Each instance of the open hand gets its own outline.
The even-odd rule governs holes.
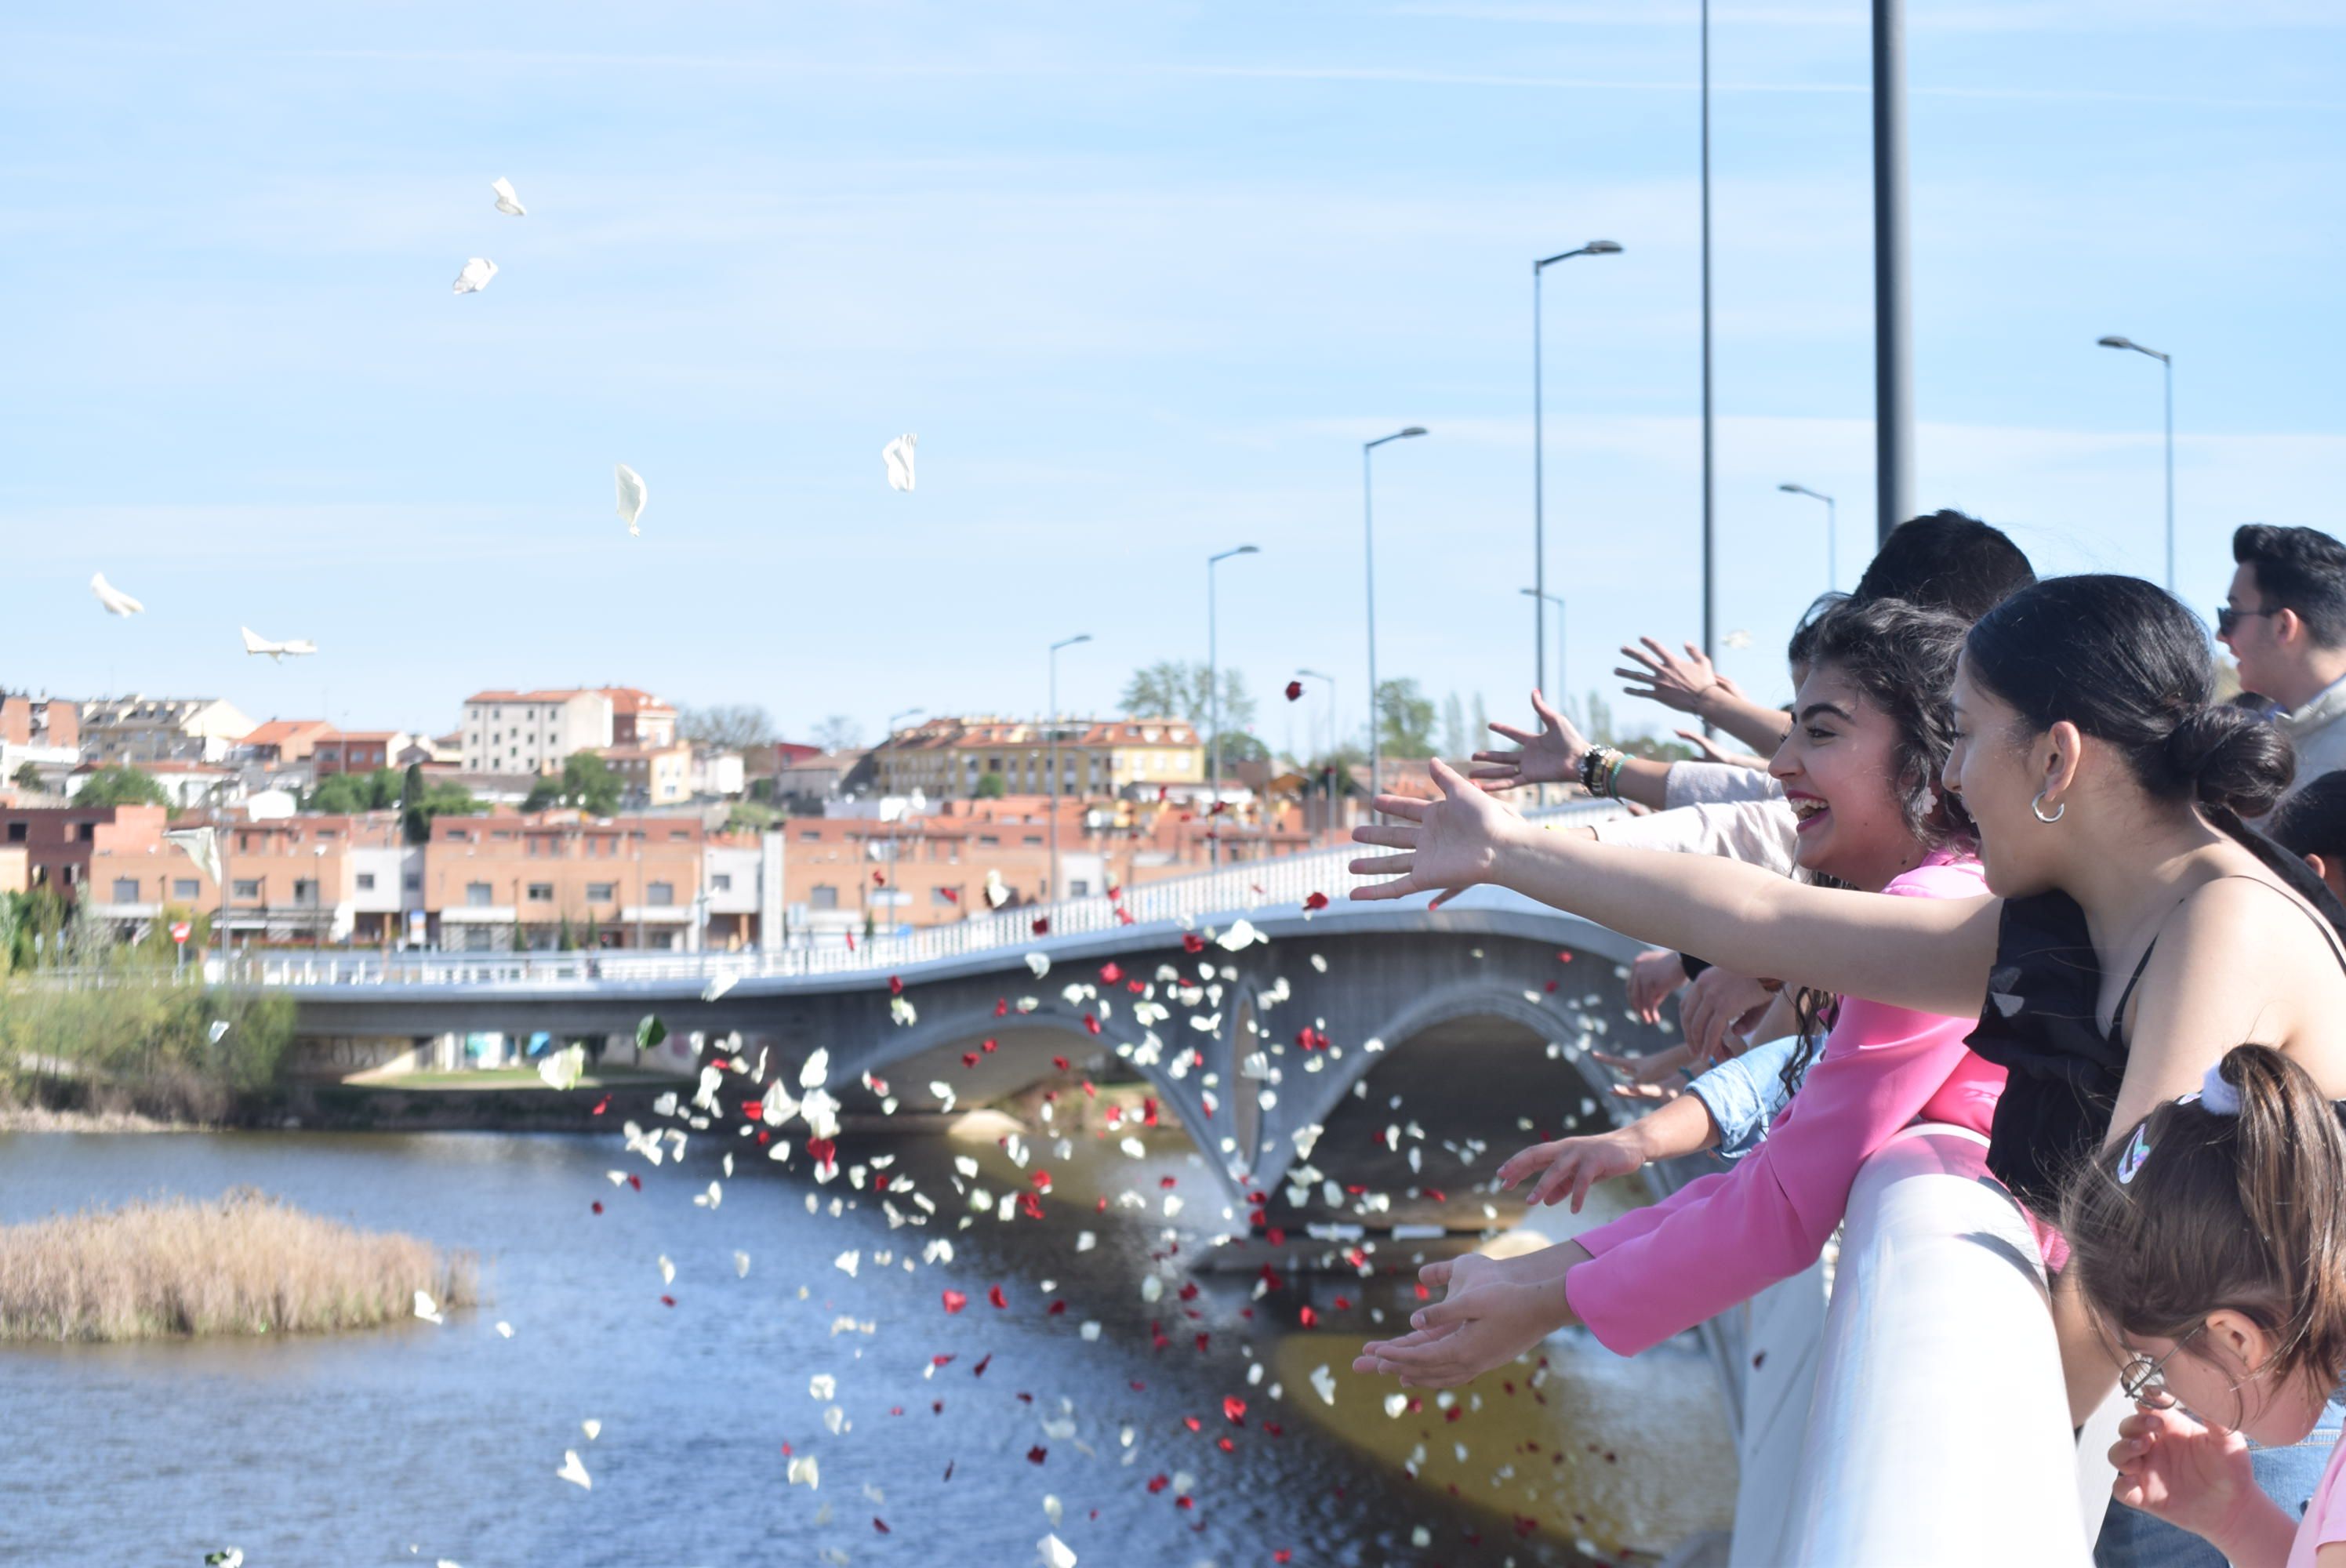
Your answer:
[[[1579,765],[1589,746],[1568,718],[1549,705],[1536,689],[1531,695],[1532,705],[1542,724],[1536,735],[1504,723],[1491,722],[1489,729],[1518,744],[1515,751],[1484,750],[1473,754],[1470,778],[1482,789],[1497,792],[1527,784],[1577,782]]]
[[[1691,1066],[1695,1054],[1684,1043],[1645,1056],[1622,1056],[1590,1051],[1589,1057],[1624,1081],[1611,1084],[1610,1093],[1618,1099],[1647,1102],[1667,1102],[1681,1092],[1685,1081],[1684,1071]]]
[[[1463,1293],[1477,1285],[1505,1278],[1504,1261],[1471,1250],[1453,1257],[1425,1264],[1419,1269],[1419,1282],[1430,1289],[1443,1291],[1443,1298]]]
[[[1636,684],[1623,687],[1628,695],[1652,699],[1676,710],[1703,716],[1713,695],[1736,695],[1736,687],[1719,675],[1707,655],[1693,643],[1686,643],[1684,660],[1668,652],[1653,637],[1640,637],[1641,647],[1624,646],[1619,651],[1637,667],[1618,667],[1612,673]]]
[[[1578,1213],[1596,1182],[1633,1174],[1647,1162],[1629,1129],[1617,1129],[1607,1134],[1570,1137],[1530,1145],[1511,1156],[1498,1169],[1501,1186],[1510,1187],[1530,1172],[1545,1170],[1526,1196],[1527,1205],[1553,1205],[1569,1194],[1570,1212]]]
[[[1660,1007],[1668,996],[1688,983],[1680,955],[1669,950],[1657,948],[1641,952],[1631,962],[1628,986],[1629,1011],[1641,1022],[1657,1025],[1660,1021]]]
[[[2219,1535],[2236,1520],[2241,1505],[2261,1496],[2253,1475],[2247,1440],[2237,1432],[2198,1421],[2179,1409],[2137,1410],[2118,1426],[2119,1439],[2108,1453],[2118,1472],[2111,1493],[2116,1501],[2203,1536]]]
[[[1503,846],[1525,826],[1524,820],[1484,794],[1439,758],[1431,760],[1431,777],[1443,796],[1432,801],[1391,795],[1379,796],[1373,803],[1375,811],[1402,820],[1363,824],[1352,830],[1355,842],[1391,848],[1402,852],[1353,860],[1348,868],[1354,873],[1392,879],[1352,888],[1349,896],[1354,900],[1394,900],[1429,890],[1437,892],[1436,905],[1463,890],[1489,880],[1498,865]]]
[[[1398,1375],[1404,1386],[1449,1387],[1463,1383],[1529,1350],[1568,1318],[1549,1321],[1562,1293],[1559,1287],[1490,1279],[1413,1313],[1413,1332],[1397,1339],[1369,1342],[1352,1366],[1359,1372]]]
[[[1748,1047],[1744,1036],[1761,1021],[1775,996],[1775,990],[1762,981],[1711,967],[1697,977],[1680,1001],[1680,1019],[1685,1041],[1698,1059],[1715,1063],[1740,1054]]]

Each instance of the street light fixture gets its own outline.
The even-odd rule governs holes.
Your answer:
[[[2174,437],[2172,410],[2172,361],[2171,355],[2138,343],[2124,336],[2113,334],[2098,339],[2098,346],[2117,350],[2133,351],[2156,359],[2162,363],[2164,388],[2166,535],[2166,586],[2171,595],[2176,587],[2174,500]]]
[[[1378,732],[1373,544],[1371,457],[1375,448],[1391,442],[1427,435],[1425,427],[1412,425],[1391,434],[1363,443],[1363,494],[1366,564],[1369,705],[1369,748],[1371,755],[1371,810],[1373,817],[1373,800],[1381,789],[1380,737]]]
[[[900,826],[903,809],[900,807],[898,818],[891,820],[889,839],[890,853],[889,860],[892,891],[895,896],[895,902],[901,903],[903,896],[901,870],[901,847]],[[924,715],[925,709],[918,707],[890,715],[886,722],[888,738],[893,739],[898,720]],[[890,929],[892,933],[895,922],[892,921]],[[885,797],[883,791],[882,810]]]
[[[1785,483],[1779,485],[1780,492],[1802,495],[1824,502],[1828,512],[1828,591],[1837,591],[1837,509],[1834,498],[1800,484]]]
[[[1082,634],[1051,644],[1048,652],[1049,713],[1047,717],[1049,826],[1049,897],[1053,901],[1061,898],[1059,867],[1057,797],[1059,782],[1058,732],[1056,674],[1056,658],[1059,649],[1092,641],[1090,634]]]
[[[1535,453],[1535,685],[1539,685],[1545,647],[1545,620],[1544,468],[1543,343],[1541,324],[1542,277],[1545,267],[1577,256],[1619,254],[1623,247],[1612,240],[1597,239],[1587,242],[1579,248],[1534,261]]]
[[[1333,802],[1334,797],[1334,759],[1337,748],[1336,681],[1333,676],[1308,668],[1298,668],[1297,676],[1324,681],[1328,687],[1327,733],[1328,737],[1328,773],[1325,789],[1327,806],[1326,827],[1332,831],[1334,824]]]
[[[1244,545],[1209,557],[1209,712],[1212,729],[1209,778],[1209,841],[1210,865],[1219,867],[1219,826],[1212,822],[1213,808],[1219,806],[1221,778],[1221,738],[1219,716],[1218,652],[1214,566],[1225,559],[1260,553],[1256,545]]]

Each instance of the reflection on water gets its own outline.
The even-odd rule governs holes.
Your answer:
[[[724,1151],[699,1137],[682,1171],[622,1156],[617,1136],[240,1135],[0,1136],[0,1222],[165,1191],[206,1196],[247,1183],[318,1213],[480,1252],[490,1304],[430,1325],[321,1339],[25,1349],[0,1351],[0,1403],[20,1429],[0,1477],[0,1561],[44,1563],[199,1563],[206,1550],[238,1543],[252,1566],[456,1562],[471,1568],[543,1563],[1030,1563],[1058,1504],[1057,1534],[1087,1563],[1575,1563],[1572,1537],[1654,1544],[1719,1518],[1725,1446],[1705,1364],[1683,1354],[1622,1364],[1597,1349],[1560,1349],[1538,1399],[1486,1394],[1480,1411],[1384,1418],[1379,1388],[1344,1369],[1375,1308],[1405,1305],[1402,1281],[1300,1281],[1260,1296],[1252,1276],[1203,1275],[1193,1298],[1141,1299],[1152,1254],[1192,1256],[1219,1224],[1220,1202],[1180,1134],[1166,1132],[1137,1165],[1104,1142],[1056,1159],[1045,1220],[955,1226],[952,1156],[976,1156],[994,1195],[1028,1183],[997,1147],[931,1136],[862,1139],[840,1150],[842,1165],[888,1153],[943,1209],[930,1227],[892,1229],[872,1196],[746,1157],[716,1209],[694,1207]],[[820,1490],[785,1484],[785,1451],[819,1458]],[[566,1448],[579,1451],[592,1492],[556,1480]],[[1333,1410],[1308,1385],[1323,1361],[1340,1379]],[[954,1242],[951,1263],[921,1264],[922,1245],[939,1235]],[[1146,1213],[1097,1201],[1128,1187],[1147,1191]],[[1307,1288],[1322,1331],[1290,1332]],[[1419,1483],[1396,1470],[1420,1442],[1428,1450]],[[640,1194],[608,1183],[612,1167],[645,1176]],[[1178,1218],[1161,1215],[1166,1190],[1188,1198]]]

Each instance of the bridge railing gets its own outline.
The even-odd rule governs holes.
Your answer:
[[[1313,892],[1340,903],[1362,879],[1345,869],[1360,850],[1348,844],[1127,887],[1117,892],[1022,906],[913,931],[735,952],[603,950],[565,952],[252,952],[209,962],[205,974],[212,983],[258,986],[494,985],[768,977],[803,977],[893,970],[1056,938],[1303,902]],[[1621,813],[1614,802],[1584,800],[1525,812],[1545,821],[1598,821]]]
[[[2086,1568],[2091,1561],[2062,1372],[2035,1244],[2018,1206],[1985,1171],[1984,1141],[1958,1128],[1917,1127],[1868,1159],[1852,1186],[1806,1427],[1787,1487],[1745,1491],[1736,1522],[1733,1564],[1895,1563],[1915,1568],[2020,1561],[2050,1568]]]

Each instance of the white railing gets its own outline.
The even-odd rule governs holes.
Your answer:
[[[1957,1128],[1933,1126],[1912,1129],[1867,1159],[1852,1186],[1818,1369],[1794,1474],[1772,1511],[1747,1497],[1737,1517],[1732,1563],[1968,1568],[1989,1562],[2086,1568],[2091,1560],[2062,1371],[2035,1243],[2017,1204],[1985,1172],[1984,1141]]]
[[[845,936],[773,951],[678,952],[614,950],[505,953],[330,952],[250,953],[208,962],[207,976],[215,983],[270,987],[592,983],[639,981],[813,976],[888,971],[1036,942],[1035,921],[1048,921],[1043,940],[1104,933],[1129,925],[1153,925],[1208,915],[1298,904],[1318,892],[1335,905],[1363,881],[1345,868],[1361,850],[1342,845],[1123,888],[1116,897],[1098,895],[970,916],[954,923],[848,940]],[[1542,820],[1601,820],[1621,812],[1611,801],[1579,801],[1525,813]]]

